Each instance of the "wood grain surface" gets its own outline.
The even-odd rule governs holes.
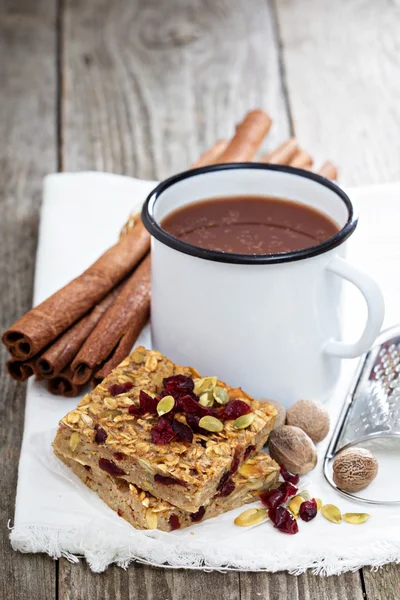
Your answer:
[[[328,157],[340,165],[345,184],[392,180],[400,177],[400,151],[396,128],[400,111],[396,96],[399,78],[398,28],[399,6],[397,2],[304,0],[174,0],[165,3],[158,0],[90,0],[11,0],[0,8],[0,58],[1,97],[0,196],[0,288],[0,322],[2,330],[30,306],[42,176],[60,166],[66,170],[100,169],[145,178],[161,178],[184,168],[217,139],[231,134],[235,123],[249,108],[264,107],[275,121],[262,152],[266,152],[290,135],[291,121],[302,145],[322,162]],[[137,600],[194,600],[211,597],[220,600],[400,600],[400,568],[392,565],[373,573],[367,569],[338,577],[322,578],[307,574],[297,577],[282,573],[225,573],[160,569],[134,564],[125,571],[113,565],[103,574],[93,574],[83,560],[77,566],[63,559],[56,563],[44,555],[24,555],[11,551],[6,524],[13,511],[19,452],[23,423],[25,387],[6,378],[4,368],[5,353],[2,347],[0,387],[2,426],[0,430],[0,467],[5,485],[0,488],[0,600]]]
[[[0,330],[2,331],[31,306],[34,262],[41,195],[41,180],[47,172],[56,170],[56,68],[55,2],[47,0],[21,0],[0,5],[0,105],[1,109],[0,128],[0,262]],[[13,552],[9,541],[8,520],[13,518],[17,476],[17,470],[24,422],[25,385],[16,383],[7,376],[4,367],[6,356],[4,346],[0,343],[0,470],[2,483],[0,489],[0,600],[11,600],[56,598],[56,574],[55,563],[49,557],[40,555],[25,555]]]
[[[306,147],[321,160],[329,159],[339,166],[341,182],[348,186],[399,180],[400,176],[400,145],[398,141],[400,117],[400,103],[395,99],[399,97],[400,85],[400,5],[398,1],[384,0],[377,2],[371,0],[276,0],[276,4],[286,83],[295,133]]]

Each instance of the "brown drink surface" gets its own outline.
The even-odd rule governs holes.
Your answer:
[[[215,198],[194,202],[170,213],[161,223],[162,227],[173,236],[195,246],[225,252],[243,254],[271,254],[294,251],[316,245],[330,238],[339,231],[338,225],[326,215],[315,209],[296,202],[275,197],[253,196],[233,196]]]

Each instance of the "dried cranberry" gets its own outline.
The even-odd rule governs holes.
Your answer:
[[[118,461],[122,461],[125,457],[125,455],[123,453],[119,452],[115,452],[113,456],[114,456],[114,458]]]
[[[246,461],[253,452],[255,451],[256,447],[253,445],[249,445],[246,449],[244,453],[243,460],[244,461]]]
[[[237,471],[240,463],[239,457],[240,453],[240,450],[236,449],[234,455],[231,465],[231,466],[229,474],[230,476],[234,475]]]
[[[121,509],[119,507],[117,511],[118,516],[122,517],[123,514]]]
[[[278,489],[282,491],[284,497],[283,498],[283,503],[287,501],[289,497],[295,496],[298,490],[298,488],[290,483],[288,482],[283,482]]]
[[[172,531],[176,530],[180,528],[180,522],[178,517],[177,516],[177,515],[172,514],[169,519],[169,523]]]
[[[210,407],[205,407],[199,404],[197,400],[190,395],[185,395],[179,399],[179,407],[185,414],[189,413],[193,413],[199,416],[200,418],[204,416],[219,416],[216,410]]]
[[[159,420],[157,424],[152,427],[151,432],[153,442],[157,445],[165,444],[170,442],[175,439],[175,433],[172,427],[171,421],[163,416]]]
[[[95,434],[94,441],[98,444],[102,444],[106,441],[107,437],[107,434],[105,430],[97,425],[96,424],[95,429],[96,433]]]
[[[310,520],[314,519],[317,514],[317,504],[315,499],[312,499],[308,501],[304,501],[300,506],[299,515],[301,519],[307,522],[312,521]]]
[[[144,413],[148,412],[146,413],[156,414],[157,412],[157,406],[158,402],[157,399],[152,397],[148,394],[142,390],[141,390],[139,395],[140,407],[143,412]]]
[[[195,413],[189,412],[190,413],[186,413],[186,419],[187,423],[192,430],[192,431],[205,435],[209,435],[209,431],[208,433],[204,428],[199,427],[199,422],[201,417]]]
[[[233,481],[229,478],[224,484],[220,490],[218,494],[218,497],[226,497],[230,495],[233,491],[235,489],[235,485]]]
[[[167,392],[171,393],[176,391],[181,392],[193,391],[194,387],[194,381],[189,377],[182,375],[175,375],[163,379],[163,385]]]
[[[281,506],[277,506],[279,507],[272,508],[268,511],[268,515],[271,520],[276,528],[285,533],[292,534],[296,534],[298,531],[298,525],[292,514],[285,508]]]
[[[289,482],[294,485],[298,484],[300,478],[298,474],[292,474],[288,472],[288,471],[283,464],[281,465],[280,466],[280,471],[281,475],[285,481]]]
[[[124,382],[126,383],[120,383],[112,384],[108,386],[108,390],[111,395],[114,396],[124,393],[128,391],[133,388],[133,383],[129,382]]]
[[[172,422],[172,428],[175,433],[179,439],[180,439],[187,442],[192,443],[193,439],[193,433],[191,429],[186,425],[175,419]]]
[[[260,494],[260,499],[263,504],[268,508],[275,508],[282,504],[284,500],[284,495],[283,491],[279,488],[267,491]]]
[[[236,399],[237,400],[230,400],[225,406],[222,415],[223,418],[227,420],[233,420],[243,415],[248,414],[251,410],[250,406],[244,402],[240,400]]]
[[[128,409],[128,413],[131,415],[142,415],[143,413],[142,409],[138,406],[134,404],[131,404]]]
[[[170,485],[179,485],[187,488],[187,484],[183,481],[172,477],[166,476],[159,474],[155,474],[154,479],[155,482],[160,484],[163,485],[169,486]]]
[[[196,513],[192,513],[190,516],[190,517],[193,522],[197,522],[201,521],[204,516],[205,512],[205,507],[203,506],[201,506]]]
[[[107,459],[101,458],[99,460],[99,467],[103,470],[109,474],[114,477],[119,477],[125,475],[126,475],[126,473],[112,461]]]

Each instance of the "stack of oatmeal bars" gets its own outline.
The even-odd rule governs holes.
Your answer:
[[[239,388],[233,388],[213,377],[201,377],[194,368],[176,365],[158,352],[138,347],[99,385],[82,399],[78,407],[62,419],[54,442],[54,452],[86,485],[97,493],[103,501],[136,528],[172,531],[221,514],[255,500],[279,479],[279,466],[267,455],[260,452],[273,426],[276,414],[275,408],[266,402],[255,401]]]

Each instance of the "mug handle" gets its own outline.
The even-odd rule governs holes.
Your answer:
[[[380,288],[376,282],[370,277],[340,257],[334,257],[326,267],[330,271],[335,274],[354,284],[360,291],[364,297],[367,305],[368,312],[367,321],[363,332],[360,338],[354,343],[350,343],[334,340],[329,340],[324,347],[324,352],[333,356],[345,358],[355,358],[366,352],[370,349],[379,333],[383,322],[385,309],[383,296]]]

